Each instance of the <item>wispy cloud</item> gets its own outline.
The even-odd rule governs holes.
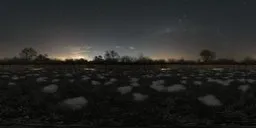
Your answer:
[[[87,49],[88,50],[92,49],[92,47],[90,46],[88,46]]]
[[[120,46],[115,46],[115,48],[120,49],[122,47]]]
[[[93,48],[90,46],[86,46],[88,47],[80,47],[80,50],[91,50]]]
[[[134,50],[135,48],[132,46],[129,47],[130,50]]]
[[[78,48],[73,48],[71,52],[74,54],[81,54],[90,53],[92,49],[92,47],[82,47]]]

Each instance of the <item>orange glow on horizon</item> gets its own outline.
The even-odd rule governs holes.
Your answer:
[[[81,59],[92,60],[88,57],[82,56],[77,55],[75,56],[55,56],[50,58],[60,59],[59,60],[73,59]]]
[[[152,56],[152,59],[166,59],[164,60],[173,59],[180,59],[183,57],[179,55],[170,55],[166,54],[168,55],[164,54],[158,54],[160,55],[156,55]]]

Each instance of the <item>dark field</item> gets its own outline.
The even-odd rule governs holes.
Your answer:
[[[0,124],[10,123],[27,124],[42,124],[46,125],[51,124],[75,124],[91,126],[153,126],[176,125],[222,125],[226,124],[249,125],[254,125],[256,122],[256,68],[241,66],[229,66],[218,68],[214,68],[214,66],[172,66],[162,69],[158,66],[115,66],[87,68],[83,66],[44,66],[37,68],[30,66],[2,66],[0,70]]]

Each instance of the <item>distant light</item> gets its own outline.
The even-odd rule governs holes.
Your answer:
[[[74,56],[70,57],[73,59],[85,59],[86,57],[80,55],[76,55]]]
[[[74,55],[72,56],[60,56],[55,58],[62,60],[71,59],[86,59],[87,61],[88,57],[79,55]]]

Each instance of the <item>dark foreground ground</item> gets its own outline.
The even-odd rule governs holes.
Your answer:
[[[220,126],[222,125],[253,126],[256,122],[256,80],[256,68],[252,67],[238,67],[228,66],[216,69],[212,66],[203,67],[189,66],[180,67],[176,66],[162,69],[158,67],[121,67],[119,66],[106,69],[105,67],[86,68],[82,66],[75,67],[71,66],[44,66],[35,68],[31,66],[5,66],[0,69],[0,124],[4,125],[13,124],[20,126],[19,124],[29,124],[33,127],[39,127],[31,124],[58,125],[62,126],[67,125],[100,126],[118,126],[122,127],[143,126],[175,126],[216,125]]]

